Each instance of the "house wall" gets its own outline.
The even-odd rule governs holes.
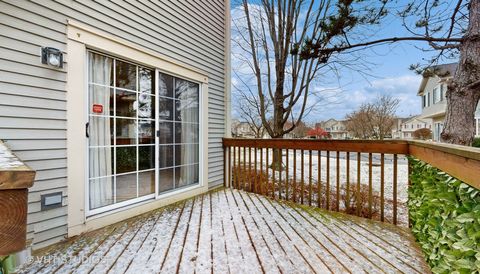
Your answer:
[[[129,42],[171,58],[207,73],[209,78],[208,119],[209,126],[208,169],[209,186],[213,187],[222,184],[223,174],[223,159],[221,138],[226,134],[226,119],[229,115],[225,105],[226,101],[228,57],[225,53],[226,37],[225,19],[228,4],[220,0],[180,1],[106,1],[40,0],[26,1],[6,0],[0,2],[0,136],[22,161],[37,171],[36,181],[29,194],[27,238],[38,248],[57,242],[67,236],[67,209],[68,203],[66,173],[66,81],[68,62],[59,70],[42,65],[40,61],[40,49],[44,46],[56,47],[66,53],[67,35],[67,19],[72,19]],[[60,191],[64,194],[63,207],[46,211],[40,211],[40,195]]]
[[[434,76],[429,78],[424,89],[423,93],[419,94],[422,95],[429,93],[430,95],[430,105],[426,107],[422,107],[422,112],[421,116],[425,118],[430,118],[435,117],[435,116],[444,114],[446,110],[446,103],[445,94],[443,100],[434,104],[433,101],[433,89],[441,84],[439,83],[441,79],[437,76]],[[446,84],[442,83],[443,86],[444,84],[444,94],[446,91]],[[422,100],[420,96],[420,101],[422,104]]]

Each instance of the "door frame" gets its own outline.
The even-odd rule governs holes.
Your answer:
[[[68,236],[72,236],[124,220],[149,211],[208,191],[208,73],[176,61],[171,58],[106,33],[74,20],[67,20],[67,60],[68,64],[66,89],[67,93],[66,107],[67,111],[67,179],[68,203],[67,212]],[[200,83],[200,105],[199,168],[200,184],[190,187],[186,187],[174,192],[160,195],[155,199],[151,199],[90,216],[86,214],[87,205],[87,191],[85,183],[88,179],[87,147],[88,143],[85,134],[85,126],[87,114],[86,109],[87,74],[88,65],[86,56],[87,48],[134,62],[148,67],[161,68],[161,71],[181,78]]]

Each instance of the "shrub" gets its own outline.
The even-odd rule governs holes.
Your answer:
[[[474,138],[472,145],[473,147],[477,147],[480,148],[480,137],[476,137],[478,138]]]
[[[416,139],[425,140],[432,139],[432,131],[430,129],[426,128],[420,128],[422,129],[415,130],[413,133],[413,137]]]
[[[312,190],[310,195],[310,188],[309,181],[305,179],[302,192],[301,178],[299,174],[295,182],[291,176],[288,181],[288,199],[286,198],[287,194],[286,182],[284,176],[279,183],[279,171],[276,172],[276,177],[275,184],[273,184],[272,169],[269,169],[269,175],[268,177],[264,168],[262,172],[247,164],[244,168],[243,162],[238,166],[232,167],[232,183],[235,188],[270,196],[274,195],[277,199],[280,192],[282,195],[282,200],[295,201],[300,204],[303,196],[303,204],[307,205],[318,206],[318,186],[320,186],[320,208],[327,208],[327,204],[326,183],[322,181],[319,185],[316,180],[312,180]],[[360,191],[357,196],[357,188],[355,184],[350,184],[348,200],[346,193],[346,187],[343,183],[340,188],[339,203],[340,212],[342,212],[353,215],[357,215],[357,207],[360,205],[358,216],[369,218],[368,202],[369,196],[369,192],[368,185],[361,184]],[[372,191],[372,219],[380,220],[380,195],[377,191]],[[337,198],[336,194],[335,183],[330,185],[328,209],[336,210]],[[392,204],[393,202],[386,199],[385,204]],[[359,203],[356,202],[358,197]],[[386,220],[387,222],[392,220]]]
[[[412,226],[412,230],[424,253],[428,262],[434,273],[474,273],[480,269],[480,191],[419,160],[410,158],[411,168],[409,196],[408,204],[410,221]]]

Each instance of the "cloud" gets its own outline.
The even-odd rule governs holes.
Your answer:
[[[345,115],[357,109],[363,103],[372,102],[379,95],[389,95],[400,100],[399,106],[396,113],[400,117],[405,117],[421,113],[421,103],[420,99],[416,94],[421,80],[421,76],[413,75],[404,75],[396,77],[389,77],[372,81],[362,86],[357,85],[349,89],[343,89],[343,93],[339,93],[337,103],[328,104],[316,111],[316,115],[312,115],[305,120],[311,122],[321,120],[325,120],[330,118],[343,119]]]

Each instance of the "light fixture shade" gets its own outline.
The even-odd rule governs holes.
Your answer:
[[[42,50],[42,63],[51,66],[58,68],[63,68],[63,53],[58,49],[50,47],[43,47]]]

